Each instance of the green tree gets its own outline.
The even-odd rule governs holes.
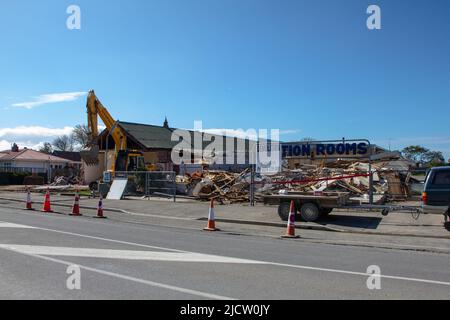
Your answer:
[[[424,147],[417,145],[412,145],[414,146],[409,146],[403,149],[402,152],[405,157],[406,158],[417,163],[424,163],[424,160],[426,153],[430,151],[430,150]]]
[[[426,164],[430,166],[434,166],[441,165],[445,163],[445,159],[441,151],[429,151],[424,155],[424,159],[423,159]]]

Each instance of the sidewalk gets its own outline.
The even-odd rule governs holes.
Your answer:
[[[418,220],[413,219],[411,213],[403,212],[392,212],[387,217],[383,217],[380,212],[359,212],[351,210],[336,210],[328,217],[322,219],[316,223],[297,222],[298,228],[339,232],[344,232],[368,234],[410,236],[415,237],[443,238],[450,239],[450,232],[443,227],[443,217],[439,215],[420,215]],[[160,198],[148,200],[103,200],[103,206],[105,211],[121,213],[131,217],[170,219],[190,221],[203,220],[207,218],[209,203],[182,199],[176,201]],[[280,227],[285,227],[286,223],[279,218],[277,212],[277,206],[266,206],[258,203],[254,208],[246,204],[236,204],[234,205],[216,205],[215,212],[217,221],[241,224]],[[61,205],[69,208],[73,202],[73,197],[52,195],[52,202],[54,206]],[[11,199],[25,201],[26,193],[0,192],[0,201]],[[82,198],[80,202],[81,207],[95,209],[98,203],[98,199]],[[33,194],[32,197],[36,208],[43,200],[43,194]]]

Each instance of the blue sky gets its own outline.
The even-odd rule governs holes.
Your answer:
[[[320,139],[365,138],[386,147],[396,149],[416,143],[442,152],[450,159],[450,132],[447,127],[450,116],[450,25],[448,0],[419,1],[341,0],[137,0],[119,1],[51,0],[33,1],[16,0],[0,2],[0,111],[0,147],[15,141],[33,146],[58,134],[68,132],[73,125],[86,122],[85,97],[79,94],[93,88],[115,119],[161,125],[166,115],[173,127],[192,128],[195,120],[202,120],[204,128],[257,129],[262,128],[283,130],[282,140],[295,140],[305,137]],[[382,13],[382,30],[368,30],[366,26],[366,9],[371,4],[379,5]],[[81,9],[81,30],[66,29],[67,7],[76,3]]]

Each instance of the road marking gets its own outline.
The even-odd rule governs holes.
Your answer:
[[[63,247],[41,246],[6,244],[0,244],[0,249],[4,249],[26,254],[50,256],[63,256],[78,257],[99,258],[112,259],[135,260],[165,261],[180,262],[200,262],[223,263],[248,264],[265,264],[265,262],[260,262],[253,260],[244,259],[197,253],[185,252],[182,253],[178,252],[142,251],[102,249],[86,248]]]
[[[311,239],[307,241],[312,243],[327,244],[332,244],[330,245],[338,244],[351,245],[355,244],[361,246],[371,246],[371,247],[384,249],[385,248],[404,248],[420,250],[420,249],[439,250],[450,250],[450,247],[440,247],[424,246],[416,245],[396,244],[392,243],[374,242],[361,241],[343,240],[332,240],[332,241],[324,239],[325,240],[319,239]]]
[[[324,268],[307,266],[288,264],[279,263],[273,262],[268,262],[269,265],[279,266],[284,267],[309,270],[328,272],[344,274],[357,275],[361,276],[366,277],[372,276],[372,274],[362,272],[358,272],[336,269]],[[415,282],[419,282],[433,284],[437,284],[441,285],[450,286],[450,282],[432,280],[416,278],[396,276],[382,275],[378,276],[381,278],[400,280]]]
[[[81,234],[77,233],[69,232],[53,229],[38,227],[27,226],[31,229],[34,229],[47,231],[57,233],[68,235],[76,236],[91,239],[105,241],[109,242],[129,245],[134,246],[147,248],[154,249],[158,249],[167,251],[178,252],[186,252],[186,251],[156,246],[141,244],[137,243],[118,240],[107,238],[100,237]],[[1,221],[0,221],[1,224],[3,222]],[[48,217],[50,216],[45,216]]]
[[[61,264],[68,266],[77,265],[82,269],[100,274],[134,282],[154,287],[157,287],[178,292],[185,293],[192,295],[198,296],[209,299],[224,300],[237,300],[234,298],[228,297],[195,290],[180,287],[147,280],[142,279],[103,270],[82,265],[67,261],[54,258],[27,253],[21,252],[11,249],[4,248],[4,249],[21,254],[40,259]]]
[[[36,229],[35,227],[24,225],[12,223],[4,222],[0,222],[0,228],[15,228],[32,229]]]
[[[355,275],[366,277],[371,276],[368,273],[351,271],[336,269],[315,267],[298,265],[278,263],[274,262],[262,261],[255,261],[260,264],[264,264],[276,266],[292,268],[318,271],[335,273]],[[35,229],[43,230],[58,233],[71,235],[88,238],[107,241],[117,243],[132,245],[141,247],[152,248],[168,251],[184,253],[195,253],[193,252],[185,251],[174,249],[156,246],[152,246],[141,244],[110,239],[80,234],[51,229],[36,227]],[[443,285],[450,286],[450,282],[430,280],[426,279],[414,278],[397,276],[381,275],[381,278],[393,279],[406,281],[426,283]]]

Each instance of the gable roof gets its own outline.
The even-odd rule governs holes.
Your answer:
[[[126,122],[120,122],[119,125],[123,130],[145,147],[149,149],[171,149],[177,145],[181,140],[181,135],[177,135],[174,130],[191,135],[191,142],[194,148],[194,139],[193,139],[195,131],[182,129],[170,128],[159,126]],[[226,149],[226,145],[229,140],[245,142],[249,139],[244,139],[208,133],[202,133],[203,137],[203,149],[216,139],[223,139],[224,149]],[[180,139],[176,141],[172,141],[172,135],[179,136]],[[235,147],[235,152],[241,146],[237,143]]]
[[[171,149],[175,146],[177,142],[172,142],[171,139],[173,129],[171,129],[164,127],[152,125],[124,122],[120,122],[119,126],[140,143],[147,148],[164,149]]]
[[[0,158],[1,161],[11,161],[15,160],[32,161],[40,161],[63,162],[69,162],[69,160],[54,156],[30,149],[24,149],[17,152],[10,151],[4,151],[0,152],[1,155]]]

